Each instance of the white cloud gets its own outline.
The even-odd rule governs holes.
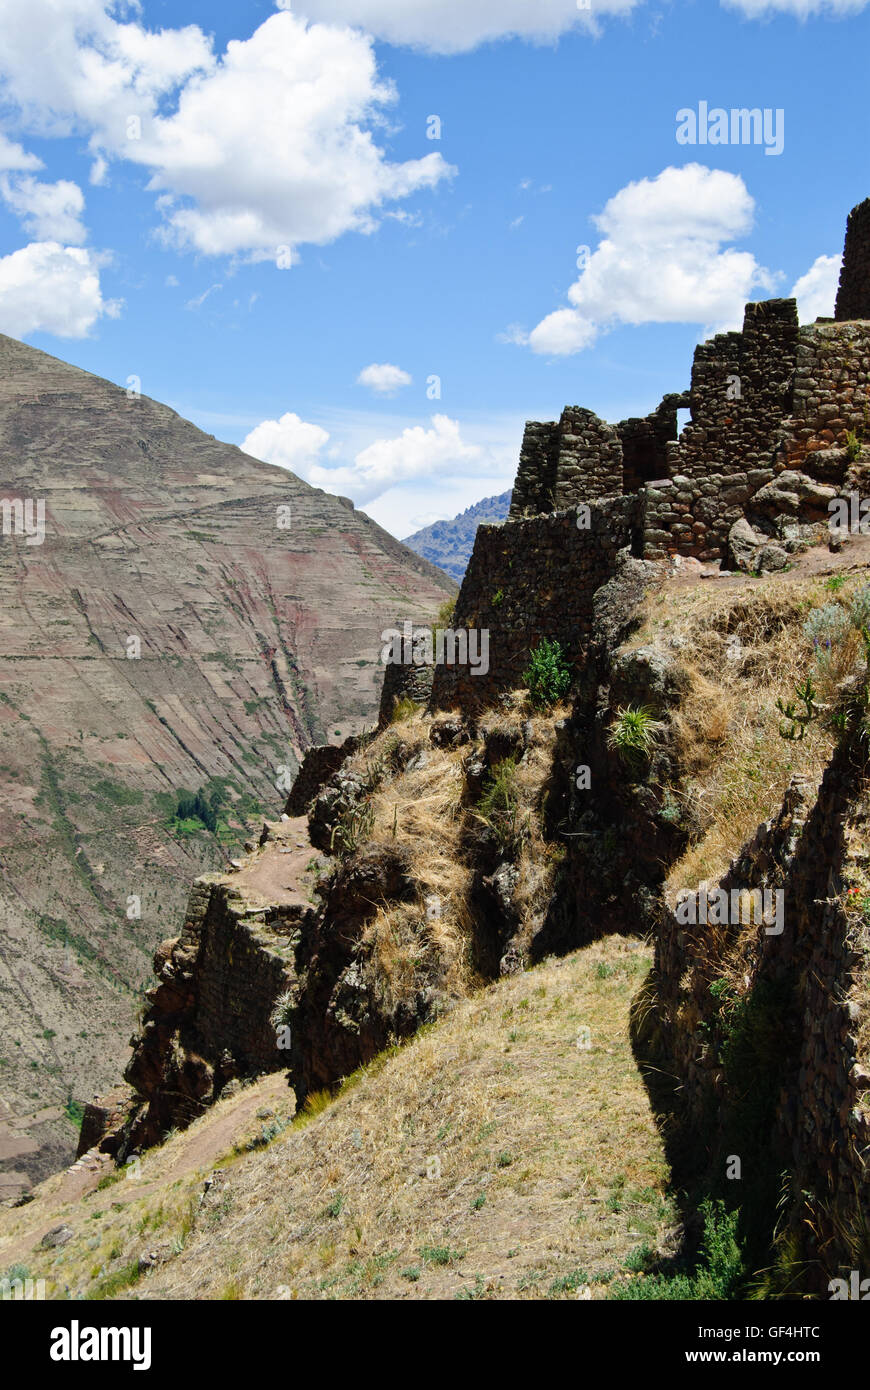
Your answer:
[[[150,187],[168,194],[163,206],[172,240],[208,254],[247,253],[263,258],[275,256],[280,246],[330,242],[349,230],[372,232],[382,205],[434,186],[451,171],[437,152],[400,164],[389,163],[365,125],[396,98],[393,87],[379,80],[370,39],[350,31],[310,26],[288,13],[271,16],[246,42],[232,43],[217,71],[192,82],[183,90],[176,115],[154,121],[149,136],[130,154],[154,168]]]
[[[797,280],[790,293],[798,302],[799,319],[803,323],[813,323],[817,317],[833,317],[842,260],[842,256],[830,256],[820,255],[808,271]]]
[[[104,0],[4,0],[0,12],[0,89],[6,101],[20,110],[24,121],[43,134],[67,134],[87,128],[99,133],[99,141],[112,148],[125,140],[127,118],[136,115],[143,119],[153,114],[159,101],[197,70],[206,71],[215,65],[209,39],[195,26],[149,33],[135,22],[121,23],[106,12],[115,7]]]
[[[35,170],[42,167],[42,161],[36,156],[28,153],[18,144],[9,139],[0,131],[0,170],[11,171]]]
[[[352,447],[347,439],[325,451],[331,436],[328,431],[289,412],[277,420],[264,421],[248,434],[241,447],[246,453],[293,470],[313,485],[339,495],[349,496],[361,506],[381,497],[392,488],[423,483],[436,497],[445,480],[498,475],[504,468],[503,451],[468,442],[463,436],[459,423],[443,415],[434,415],[429,426],[407,426],[396,436],[378,438],[357,451],[352,463],[342,463],[349,455]]]
[[[741,325],[744,304],[758,287],[770,292],[776,281],[751,255],[723,245],[748,233],[753,223],[754,203],[740,176],[695,165],[665,169],[657,178],[640,180],[620,190],[593,221],[603,235],[596,250],[578,248],[586,267],[566,295],[571,305],[552,312],[527,335],[527,342],[535,353],[566,356],[590,346],[601,333],[619,324],[696,323],[719,330]],[[514,341],[526,336],[510,330]]]
[[[764,18],[776,13],[792,14],[801,19],[817,15],[845,16],[858,13],[866,7],[870,0],[720,0],[724,7],[738,10],[750,18]]]
[[[318,426],[304,421],[294,412],[283,414],[278,420],[266,420],[257,425],[247,436],[241,446],[242,450],[254,457],[297,472],[311,467],[330,438],[329,433]]]
[[[40,331],[71,338],[84,337],[103,314],[116,317],[120,309],[117,302],[104,300],[101,293],[98,268],[91,254],[83,248],[67,247],[50,241],[30,244],[0,259],[0,332],[21,338]]]
[[[209,296],[213,293],[223,290],[223,284],[217,283],[210,286],[198,296],[191,299],[186,302],[185,307],[188,310],[195,310],[199,309]]]
[[[484,42],[515,37],[541,43],[550,42],[573,29],[584,28],[590,32],[597,32],[597,18],[629,14],[643,0],[593,0],[589,11],[580,10],[576,0],[491,0],[278,0],[279,7],[289,9],[294,2],[312,19],[360,26],[379,39],[398,45],[409,45],[444,54],[467,51]]]
[[[379,78],[371,37],[349,29],[312,25],[288,12],[273,14],[246,40],[230,42],[221,58],[211,52],[211,42],[196,26],[150,34],[136,22],[121,24],[108,15],[106,0],[4,0],[0,13],[0,98],[17,107],[22,120],[46,134],[89,129],[96,181],[105,180],[107,159],[122,157],[148,167],[169,242],[211,255],[278,256],[279,248],[330,242],[347,231],[372,232],[385,206],[436,185],[453,171],[438,152],[400,163],[391,163],[371,132],[397,97],[393,85]]]
[[[393,395],[401,388],[411,384],[412,378],[407,372],[397,366],[390,364],[372,364],[361,370],[356,382],[367,387],[377,394],[384,395]]]
[[[41,182],[27,175],[14,178],[0,175],[0,195],[13,212],[20,218],[26,232],[37,241],[58,241],[67,244],[80,244],[88,238],[80,216],[84,209],[85,201],[82,191],[76,183],[66,180],[50,183]]]
[[[432,481],[487,467],[486,452],[481,446],[466,443],[462,438],[459,423],[443,415],[434,415],[429,429],[419,426],[406,428],[399,437],[379,439],[357,454],[353,465],[328,468],[318,465],[311,468],[307,476],[311,484],[352,497],[358,504],[363,505],[381,496],[395,485],[421,479]]]

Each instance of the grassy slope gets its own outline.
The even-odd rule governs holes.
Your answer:
[[[321,1112],[302,1116],[261,1149],[248,1149],[291,1113],[292,1098],[272,1078],[218,1106],[187,1131],[145,1156],[139,1181],[121,1181],[66,1204],[58,1201],[59,1177],[44,1185],[36,1202],[2,1216],[0,1267],[15,1261],[49,1282],[49,1298],[71,1293],[152,1298],[573,1298],[587,1284],[593,1297],[604,1296],[614,1278],[628,1279],[624,1261],[641,1244],[665,1250],[674,1234],[662,1148],[626,1036],[628,1004],[648,968],[650,953],[640,942],[611,938],[491,987],[406,1045],[363,1069]],[[76,1233],[61,1250],[34,1250],[46,1230],[65,1221]],[[216,1165],[209,1131],[220,1124],[228,1153]],[[136,1264],[152,1251],[162,1262],[137,1279]],[[200,1205],[204,1180],[216,1166],[222,1170]],[[259,1089],[268,1103],[256,1119],[251,1107]],[[245,1106],[234,1135],[233,1112]],[[591,1049],[577,1044],[590,1029]]]

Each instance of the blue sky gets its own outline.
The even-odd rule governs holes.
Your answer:
[[[524,419],[556,417],[566,403],[588,405],[610,420],[650,410],[666,391],[687,387],[693,346],[711,331],[739,325],[744,300],[799,291],[804,318],[831,312],[846,215],[870,190],[863,63],[870,47],[870,0],[670,0],[593,0],[587,13],[572,0],[299,0],[292,9],[262,0],[144,0],[138,8],[88,0],[4,0],[0,26],[0,329],[123,385],[129,377],[208,431],[346,495],[400,537],[512,484]],[[768,156],[763,144],[679,144],[676,113],[713,107],[782,111],[783,152]]]

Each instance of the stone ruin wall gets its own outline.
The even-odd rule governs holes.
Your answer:
[[[286,1056],[276,1048],[276,1031],[269,1018],[274,1002],[294,981],[292,955],[284,956],[275,947],[290,942],[294,923],[281,921],[280,910],[250,904],[223,883],[212,886],[204,913],[193,923],[198,939],[198,984],[196,1006],[189,1023],[201,1040],[207,1058],[217,1060],[228,1051],[233,1059],[233,1071],[240,1076],[269,1072],[286,1064]]]
[[[835,310],[836,321],[870,319],[870,199],[866,199],[853,209],[848,218],[845,247]]]
[[[489,631],[489,673],[473,676],[467,667],[437,666],[432,697],[434,708],[474,710],[492,702],[499,692],[519,685],[531,651],[543,637],[560,640],[569,659],[576,663],[582,658],[585,640],[591,626],[593,597],[601,585],[616,571],[619,551],[627,547],[636,552],[641,542],[642,511],[640,498],[636,495],[589,502],[589,529],[577,525],[587,518],[574,509],[498,525],[481,525],[457,604],[454,626]]]
[[[805,1258],[821,1261],[821,1288],[851,1257],[841,1232],[870,1201],[870,1072],[861,1034],[862,1011],[868,1002],[868,981],[861,976],[864,957],[840,897],[865,844],[868,825],[868,778],[861,762],[847,745],[838,749],[815,798],[810,780],[794,778],[779,813],[761,827],[722,880],[723,889],[777,887],[784,892],[784,931],[768,937],[756,926],[683,925],[666,908],[656,934],[655,976],[657,1025],[667,1055],[658,1061],[678,1077],[681,1124],[690,1132],[707,1136],[708,1161],[722,1165],[726,1154],[740,1155],[743,1140],[725,1100],[728,1095],[718,1049],[709,1043],[718,1026],[710,984],[739,959],[748,997],[760,998],[765,986],[778,985],[791,991],[794,1037],[783,1035],[783,1055],[764,1057],[775,1073],[768,1162],[781,1162],[793,1172],[791,1216],[806,1247]],[[800,1192],[812,1192],[818,1206],[812,1226],[802,1224]],[[813,1227],[821,1234],[821,1245],[811,1235]]]
[[[648,489],[645,558],[660,559],[675,554],[711,560],[726,558],[729,529],[742,515],[751,496],[774,478],[777,468],[777,436],[790,406],[790,393],[796,365],[798,334],[797,306],[794,300],[774,300],[747,306],[742,333],[721,334],[697,348],[694,359],[690,394],[692,419],[669,452],[668,484]]]
[[[799,331],[790,417],[783,422],[781,446],[784,465],[791,469],[799,469],[822,481],[838,484],[842,482],[846,463],[843,452],[849,432],[870,442],[870,322],[831,322],[822,320]]]
[[[652,416],[611,426],[580,406],[567,408],[558,423],[527,424],[509,521],[628,493],[641,493],[645,512],[644,558],[659,560],[675,555],[728,562],[728,531],[745,514],[753,496],[785,469],[804,472],[817,482],[841,485],[848,467],[844,451],[851,432],[861,440],[870,439],[870,198],[849,215],[835,318],[799,328],[796,301],[777,299],[747,305],[742,332],[720,334],[695,349],[690,392],[666,397]],[[688,404],[692,420],[677,438],[676,411]]]
[[[207,874],[194,882],[181,935],[161,945],[154,956],[157,985],[147,992],[148,1011],[124,1077],[136,1094],[137,1113],[126,1141],[137,1146],[155,1143],[173,1126],[186,1126],[219,1097],[229,1081],[283,1069],[287,1064],[287,1052],[280,1050],[270,1016],[276,1000],[296,984],[292,947],[299,934],[299,911],[247,901],[233,884]],[[119,1134],[107,1136],[106,1144],[120,1142]]]
[[[512,521],[563,510],[569,507],[624,493],[623,450],[617,427],[606,423],[591,411],[580,407],[567,407],[558,423],[529,422],[526,427],[508,520]]]

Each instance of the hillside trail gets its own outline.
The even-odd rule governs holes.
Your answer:
[[[273,1073],[217,1105],[185,1133],[183,1141],[167,1149],[166,1145],[142,1156],[143,1177],[128,1177],[107,1189],[107,1200],[114,1206],[144,1200],[159,1193],[163,1187],[209,1169],[232,1148],[235,1138],[252,1125],[257,1113],[292,1099],[285,1073]],[[23,1222],[28,1224],[28,1232],[7,1243],[0,1232],[0,1268],[23,1262],[55,1226],[63,1224],[74,1228],[91,1213],[79,1204],[99,1190],[100,1182],[117,1170],[110,1156],[91,1150],[65,1171],[34,1188],[34,1201],[12,1211],[23,1211]]]

